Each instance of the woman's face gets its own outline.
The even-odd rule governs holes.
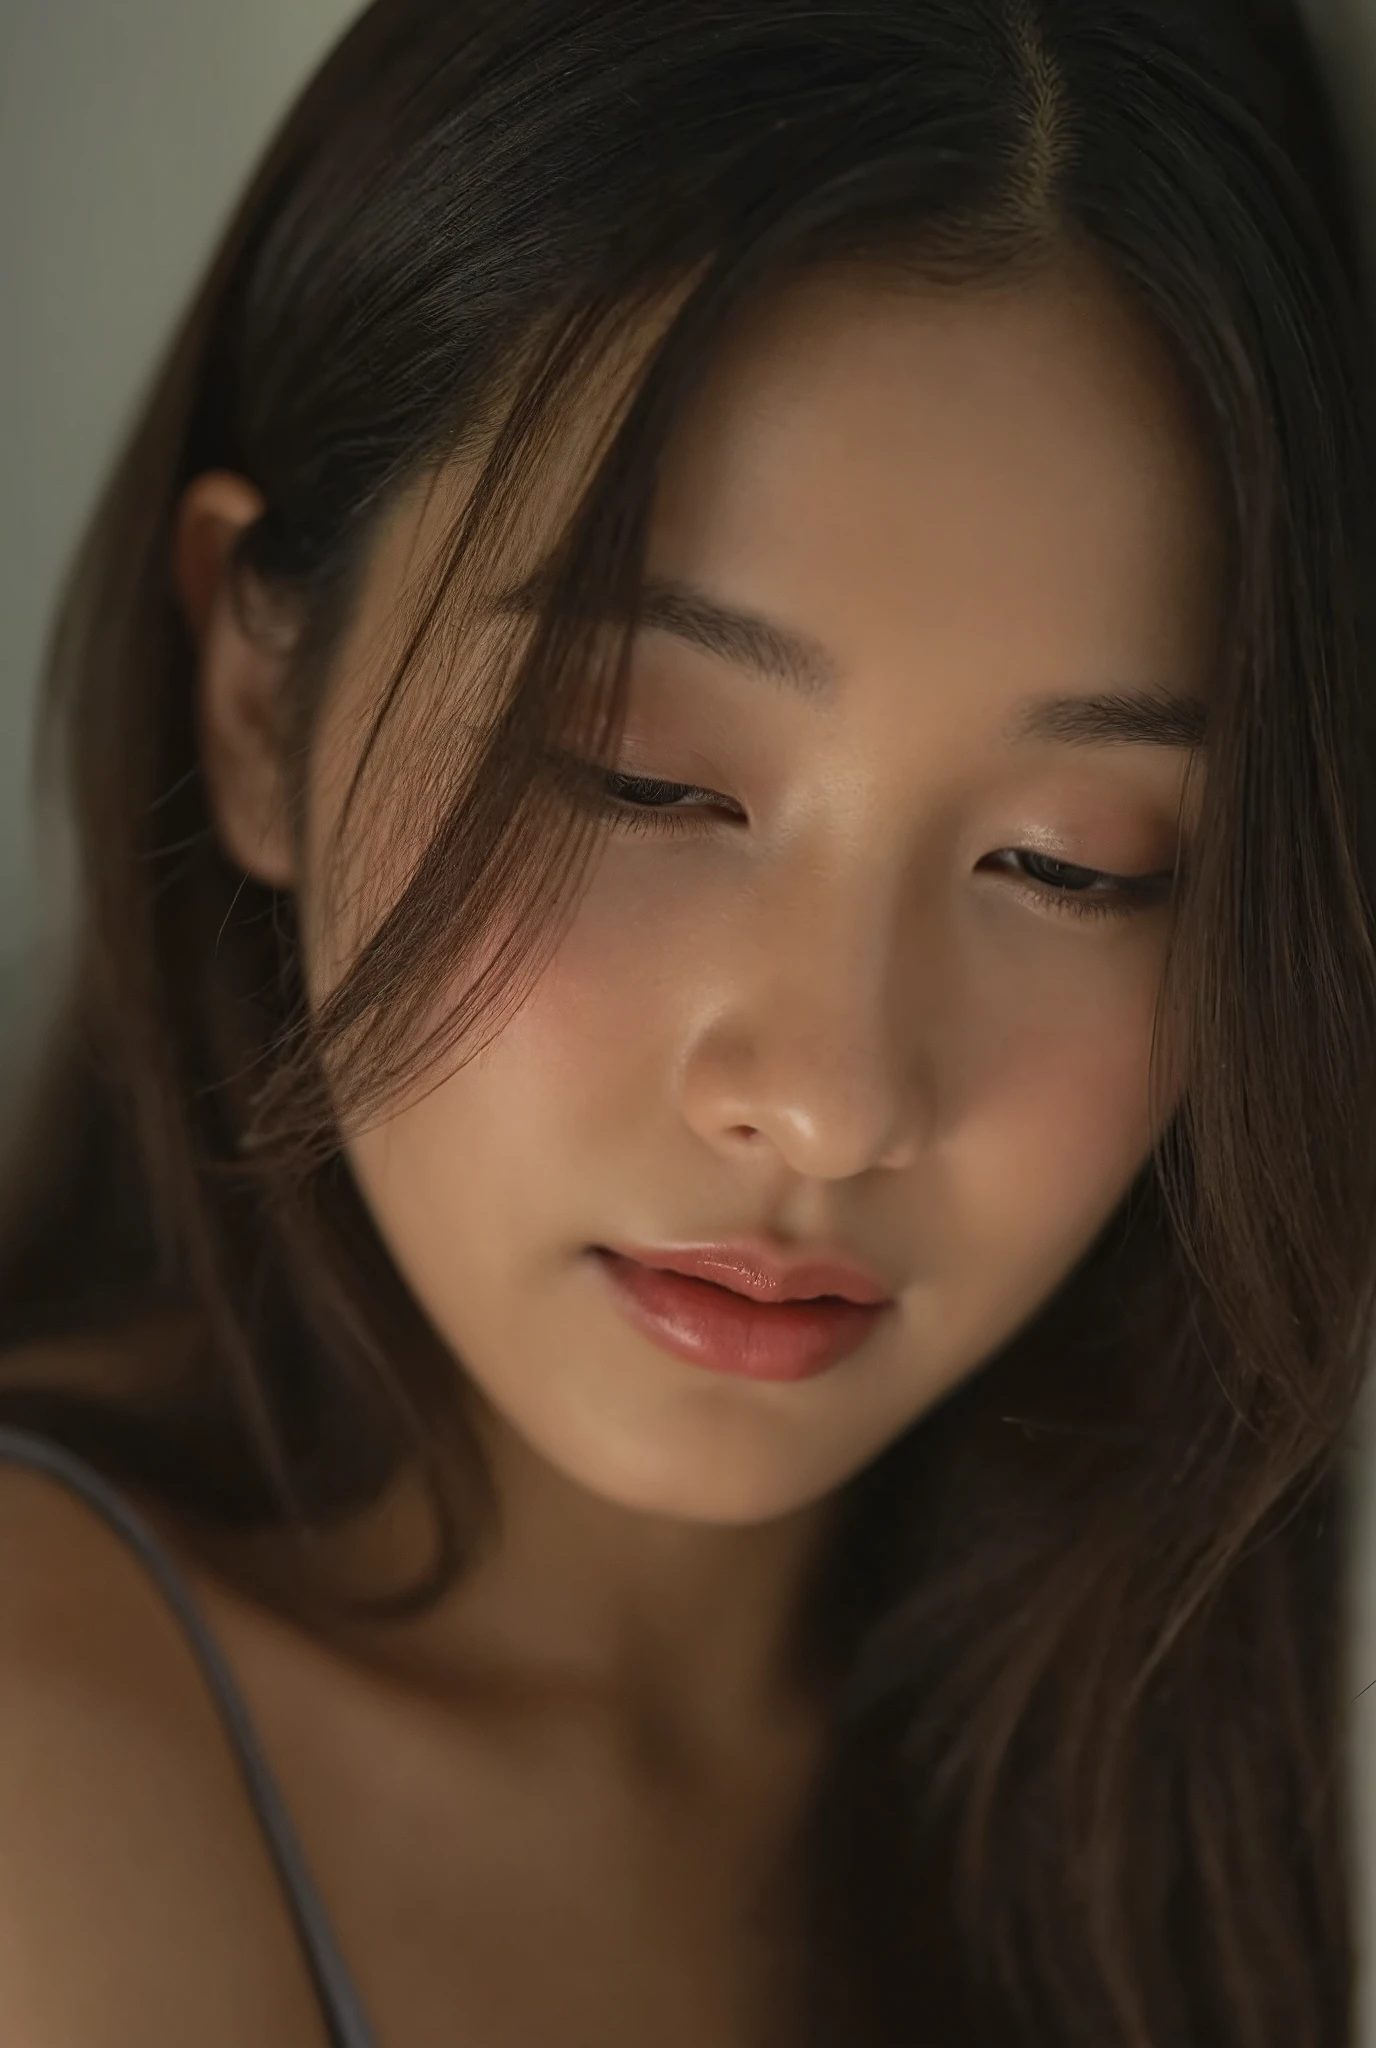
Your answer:
[[[651,537],[649,571],[713,603],[767,619],[814,650],[807,687],[656,625],[638,638],[620,769],[697,790],[672,833],[605,825],[588,893],[525,1003],[480,1056],[348,1143],[352,1169],[399,1269],[493,1412],[560,1472],[611,1502],[702,1523],[757,1523],[818,1501],[861,1469],[1032,1318],[1087,1251],[1149,1156],[1148,1063],[1169,918],[1160,890],[1119,914],[1075,916],[1086,876],[1155,877],[1173,868],[1188,751],[1180,744],[1016,731],[1034,699],[1142,692],[1204,700],[1218,640],[1218,543],[1210,480],[1165,359],[1104,285],[1070,273],[995,293],[902,290],[847,275],[794,285],[736,339],[671,448]],[[594,1246],[700,1246],[747,1237],[851,1256],[878,1277],[891,1303],[848,1356],[801,1380],[756,1380],[674,1356],[628,1315]],[[341,950],[312,888],[411,568],[454,510],[435,497],[402,505],[380,542],[319,736],[304,887],[315,975]]]

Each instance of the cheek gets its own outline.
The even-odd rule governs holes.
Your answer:
[[[384,1236],[406,1273],[428,1298],[446,1274],[518,1279],[523,1247],[582,1249],[570,1240],[570,1221],[615,1218],[635,1177],[631,1161],[645,1146],[645,1108],[664,1094],[664,1055],[633,945],[610,942],[595,920],[580,915],[521,1006],[487,1047],[385,1122],[351,1140],[348,1155]],[[453,1007],[456,991],[448,990],[436,1006],[436,1017]]]
[[[952,1194],[961,1223],[956,1265],[966,1265],[971,1286],[993,1285],[999,1295],[1039,1294],[1038,1273],[1061,1275],[1086,1250],[1150,1155],[1148,1078],[1155,982],[1151,975],[1121,974],[1068,1008],[1065,988],[1040,1024],[1026,1012],[979,1025],[971,1018],[971,1048],[964,1076],[965,1098],[951,1150]]]
[[[543,1125],[551,1147],[575,1142],[579,1172],[596,1175],[597,1168],[584,1143],[595,1135],[601,1153],[653,1141],[664,1117],[674,1111],[673,1082],[682,1051],[693,1043],[699,1012],[719,1006],[732,963],[711,955],[713,920],[720,921],[720,899],[666,875],[654,864],[613,843],[603,850],[599,869],[527,1000],[485,1058],[488,1082],[497,1097]]]
[[[970,1134],[973,1144],[980,1129],[1003,1134],[996,1147],[1006,1163],[1001,1185],[1009,1193],[1018,1190],[1025,1205],[1033,1195],[1042,1214],[1063,1216],[1073,1236],[1077,1218],[1094,1214],[1142,1161],[1148,1146],[1146,1087],[1147,1033],[1127,1030],[1118,1038],[1090,1045],[1069,1040],[1009,1060]]]

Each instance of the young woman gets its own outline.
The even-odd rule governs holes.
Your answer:
[[[1305,39],[1287,8],[1206,0],[377,0],[326,63],[270,149],[144,407],[74,568],[53,648],[49,715],[79,833],[84,899],[67,997],[10,1163],[0,1235],[0,2039],[34,2048],[1016,2048],[1347,2048],[1356,1974],[1347,1802],[1343,1448],[1363,1380],[1376,1304],[1376,701],[1372,672],[1372,330],[1343,169]]]

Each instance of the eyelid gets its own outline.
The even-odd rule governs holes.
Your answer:
[[[709,786],[677,779],[655,770],[622,762],[603,763],[568,753],[562,757],[574,779],[585,787],[590,784],[595,792],[605,793],[609,784],[621,783],[665,791],[664,809],[669,810],[667,796],[694,797],[707,800],[693,809],[705,809],[711,803],[741,812],[738,801]],[[1028,855],[1063,867],[1080,867],[1118,881],[1146,881],[1181,871],[1189,837],[1183,829],[1177,829],[1177,860],[1172,868],[1126,870],[1107,869],[1080,859],[1065,849],[1062,837],[1048,830],[1031,827],[1018,842],[1019,850]],[[647,802],[643,807],[648,810],[654,807]]]
[[[563,755],[560,762],[576,778],[578,795],[633,830],[671,834],[693,828],[677,821],[731,800],[710,789],[624,768],[608,768],[572,755]],[[1036,844],[998,848],[997,856],[1019,859],[1045,867],[1086,874],[1107,888],[1060,889],[1013,870],[1025,882],[1024,893],[1067,914],[1093,915],[1153,907],[1184,880],[1188,849],[1184,836],[1179,837],[1177,863],[1165,869],[1126,874],[1080,862]],[[616,794],[616,783],[665,793],[658,801],[639,804]],[[689,796],[709,799],[705,805],[674,805],[668,798]]]

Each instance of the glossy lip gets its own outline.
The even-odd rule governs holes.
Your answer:
[[[796,1302],[827,1296],[865,1305],[882,1305],[892,1298],[882,1284],[867,1270],[836,1254],[818,1253],[792,1256],[758,1237],[724,1243],[662,1248],[615,1244],[597,1247],[648,1268],[713,1282],[751,1300],[768,1303]]]
[[[683,1273],[649,1265],[601,1246],[590,1248],[590,1256],[604,1274],[622,1314],[658,1347],[690,1365],[749,1381],[794,1382],[813,1379],[855,1352],[894,1309],[894,1302],[862,1303],[834,1296],[768,1300],[755,1299],[702,1273]]]

